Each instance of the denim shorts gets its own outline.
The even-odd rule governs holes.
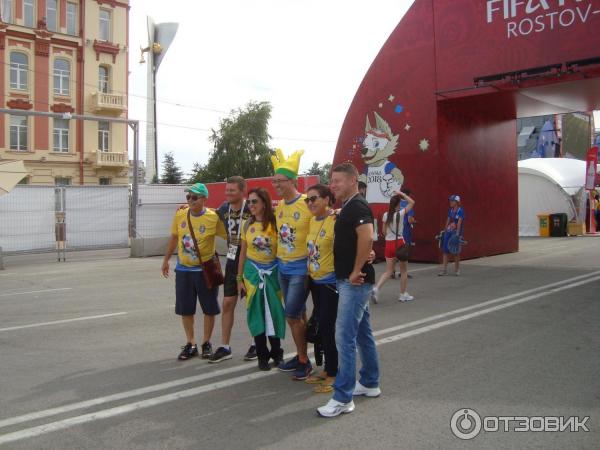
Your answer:
[[[204,280],[203,272],[197,271],[177,271],[176,269],[175,274],[176,300],[175,309],[176,315],[189,316],[195,314],[197,302],[199,302],[203,313],[210,316],[218,315],[220,311],[219,305],[217,300],[219,287],[208,289]]]
[[[306,310],[306,303],[308,295],[308,275],[285,275],[279,272],[279,279],[281,290],[283,294],[285,305],[285,317],[293,319],[301,319],[303,314]]]

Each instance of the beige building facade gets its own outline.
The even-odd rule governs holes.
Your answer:
[[[94,116],[105,118],[127,118],[129,0],[0,0],[2,19],[0,26],[0,60],[4,63],[0,72],[0,107],[18,110],[50,112],[63,114],[63,118],[15,115],[0,113],[0,158],[4,160],[23,160],[29,173],[23,183],[43,185],[128,184],[128,167],[127,124],[104,121],[85,121],[70,119],[70,114]]]

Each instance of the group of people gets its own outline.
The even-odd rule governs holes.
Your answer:
[[[205,206],[209,193],[205,184],[197,183],[186,189],[187,206],[176,211],[171,228],[171,235],[161,269],[164,277],[170,276],[170,257],[177,249],[177,264],[175,268],[176,314],[181,316],[186,339],[178,358],[185,361],[199,355],[213,364],[232,358],[232,350],[229,343],[234,321],[234,310],[239,297],[245,298],[248,329],[254,341],[244,358],[257,359],[259,370],[269,370],[273,367],[292,374],[292,379],[314,384],[316,393],[332,393],[332,399],[316,411],[323,417],[334,417],[354,410],[353,396],[380,396],[378,356],[370,324],[369,301],[375,280],[372,251],[374,218],[367,202],[358,190],[358,171],[351,163],[342,163],[333,169],[329,186],[317,184],[308,188],[305,194],[298,191],[296,182],[302,150],[287,157],[278,149],[272,160],[274,168],[273,187],[280,200],[274,208],[269,192],[263,188],[251,189],[245,196],[246,184],[242,177],[230,177],[226,184],[227,202],[215,211]],[[307,299],[310,292],[313,300],[313,318],[318,324],[319,348],[323,351],[324,367],[322,372],[314,374],[307,347]],[[223,282],[215,285],[211,281],[215,255],[215,240],[217,236],[227,240],[228,251]],[[223,284],[222,344],[213,352],[211,341],[216,316],[221,312],[218,301],[219,284]],[[287,322],[296,348],[296,356],[284,362],[281,341],[285,336]],[[198,301],[204,315],[203,335],[199,350],[194,331],[194,318]],[[357,349],[362,363],[360,378],[356,380],[356,359]],[[334,210],[335,199],[341,202],[341,207]]]
[[[385,238],[385,247],[384,254],[386,262],[386,269],[373,288],[371,296],[373,302],[377,303],[380,289],[386,281],[395,276],[397,263],[400,268],[400,293],[398,299],[401,303],[414,300],[414,296],[409,294],[407,288],[409,275],[408,270],[408,263],[411,248],[414,244],[412,238],[412,228],[416,222],[414,212],[415,200],[410,196],[411,192],[406,188],[391,197],[388,209],[383,215],[382,219],[383,225],[383,234]],[[448,276],[448,266],[450,258],[454,257],[454,276],[460,276],[460,250],[463,240],[465,212],[460,203],[460,195],[450,195],[449,200],[449,207],[444,228],[438,237],[442,254],[442,264],[438,276]]]

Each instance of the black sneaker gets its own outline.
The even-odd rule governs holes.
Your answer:
[[[202,351],[201,356],[202,359],[209,359],[212,355],[212,347],[211,343],[207,341],[208,342],[203,343],[201,347]]]
[[[256,347],[255,345],[251,345],[248,350],[244,357],[245,362],[246,361],[250,361],[258,359],[257,358]]]
[[[198,350],[197,345],[192,345],[191,343],[187,343],[186,345],[182,347],[182,350],[178,356],[179,361],[180,360],[187,360],[193,357],[198,356]]]
[[[259,358],[258,362],[258,366],[259,370],[264,371],[269,371],[271,370],[271,366],[268,361],[269,360],[260,360]]]
[[[215,353],[211,355],[208,362],[211,363],[218,363],[232,358],[232,354],[230,348],[229,350],[223,347],[219,347]]]
[[[273,363],[274,367],[278,367],[283,361],[284,351],[280,347],[279,351],[273,352],[272,350],[270,356],[273,361]]]

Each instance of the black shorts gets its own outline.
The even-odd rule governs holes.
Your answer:
[[[226,263],[224,279],[224,297],[233,297],[238,295],[237,281],[236,278],[238,270],[238,260],[233,260],[227,259]]]
[[[175,270],[176,297],[175,314],[185,316],[194,315],[196,311],[196,302],[199,301],[203,314],[211,316],[218,315],[221,311],[217,300],[218,294],[218,286],[211,289],[207,289],[202,272],[180,271]]]

